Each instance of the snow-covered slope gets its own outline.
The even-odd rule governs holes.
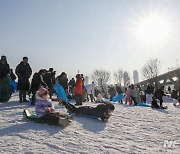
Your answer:
[[[75,117],[72,123],[68,127],[64,128],[31,122],[23,119],[22,114],[23,109],[28,108],[32,110],[35,109],[28,104],[21,104],[18,102],[18,97],[16,93],[9,102],[4,103],[0,103],[0,153],[72,153],[98,153],[96,154],[105,153],[146,153],[151,154],[158,153],[180,153],[180,146],[175,148],[163,148],[164,140],[180,140],[180,108],[176,108],[171,104],[172,100],[166,99],[168,110],[158,110],[147,107],[138,107],[115,104],[115,110],[112,116],[107,123],[102,122],[98,120],[81,117]],[[57,111],[66,112],[65,108],[60,108],[55,101],[54,103]],[[84,103],[87,105],[97,105],[90,103]]]

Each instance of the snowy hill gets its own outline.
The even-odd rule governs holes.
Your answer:
[[[180,141],[180,115],[179,117],[180,108],[176,108],[171,104],[172,100],[166,98],[165,104],[168,106],[168,110],[160,110],[152,109],[149,107],[138,107],[115,104],[115,110],[112,116],[107,123],[102,122],[98,120],[81,117],[75,117],[73,121],[68,127],[64,128],[31,122],[23,119],[22,114],[23,109],[28,108],[34,111],[34,107],[24,103],[22,104],[19,103],[17,94],[16,93],[9,102],[4,103],[0,103],[0,153],[40,153],[98,153],[96,154],[104,153],[108,153],[112,154],[117,153],[146,153],[150,154],[159,153],[180,153],[180,147],[170,148],[164,148],[163,145],[165,140]],[[65,108],[60,108],[55,101],[54,103],[57,111],[66,112]],[[83,103],[86,105],[97,105],[94,103]]]

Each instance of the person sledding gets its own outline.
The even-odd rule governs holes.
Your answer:
[[[51,124],[58,125],[66,126],[68,125],[70,120],[72,119],[72,116],[68,115],[64,115],[59,113],[60,112],[54,112],[54,109],[52,105],[51,99],[48,98],[50,97],[48,91],[48,90],[44,88],[41,88],[37,91],[36,96],[35,111],[37,116],[38,116],[39,119]]]
[[[105,102],[102,104],[100,104],[95,107],[86,106],[76,107],[73,105],[64,101],[60,102],[65,106],[67,110],[78,115],[84,115],[93,116],[101,119],[102,121],[107,122],[115,108],[113,104],[109,102]]]

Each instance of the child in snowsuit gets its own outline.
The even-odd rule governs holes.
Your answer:
[[[63,102],[61,102],[65,105],[66,109],[73,113],[77,114],[81,114],[86,115],[95,116],[99,118],[101,118],[102,121],[106,121],[107,122],[109,118],[112,114],[112,113],[115,108],[113,104],[109,102],[108,102],[101,104],[97,105],[97,107],[93,107],[87,106],[78,107],[78,108],[71,104],[69,103]]]
[[[131,104],[131,99],[130,94],[131,96],[130,87],[128,87],[125,93],[125,101],[126,105],[127,103]]]
[[[50,97],[48,93],[48,90],[44,88],[40,88],[37,92],[36,96],[35,111],[38,117],[43,120],[47,122],[52,124],[57,125],[67,126],[69,122],[69,121],[72,117],[71,116],[63,115],[57,112],[53,112],[54,110],[53,106],[52,105],[51,100],[48,98]]]

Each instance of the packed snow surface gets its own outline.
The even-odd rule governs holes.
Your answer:
[[[101,121],[97,119],[92,119],[84,117],[76,116],[69,126],[65,128],[32,122],[23,119],[22,113],[24,109],[28,108],[34,111],[34,107],[27,103],[18,103],[18,94],[14,94],[9,102],[0,103],[0,153],[19,153],[62,153],[98,153],[96,154],[105,153],[116,154],[125,153],[146,153],[151,154],[158,153],[156,154],[165,153],[180,153],[180,146],[170,147],[163,147],[165,141],[173,141],[180,142],[180,108],[174,107],[172,104],[173,100],[165,97],[164,105],[168,106],[168,110],[153,109],[149,107],[129,106],[116,103],[115,106],[115,110],[107,123]],[[58,102],[53,102],[57,111],[66,112],[66,108],[58,106]],[[83,104],[86,105],[96,106],[98,104],[89,102]],[[150,103],[150,98],[148,102]]]

